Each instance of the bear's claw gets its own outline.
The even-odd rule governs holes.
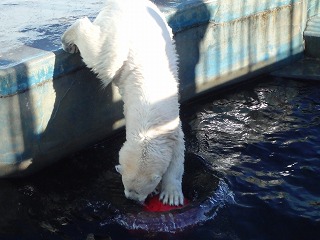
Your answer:
[[[179,190],[175,188],[169,188],[171,189],[167,189],[161,192],[159,199],[163,202],[163,204],[175,205],[176,206],[185,204],[184,203],[184,198],[181,190]]]

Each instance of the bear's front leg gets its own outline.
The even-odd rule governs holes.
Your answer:
[[[61,37],[62,45],[63,50],[69,53],[74,53],[79,52],[79,49],[77,45],[78,40],[81,39],[81,41],[85,41],[85,32],[86,30],[91,28],[92,25],[90,21],[87,17],[84,17],[84,18],[76,20],[76,22],[71,25],[65,32]]]
[[[174,179],[170,178],[172,179],[166,179],[162,184],[162,188],[160,196],[160,200],[164,203],[163,204],[175,205],[176,206],[185,204],[184,203],[184,197],[182,191],[181,181],[177,180],[179,179]]]
[[[160,198],[164,204],[174,205],[178,206],[184,204],[184,198],[182,190],[182,177],[184,169],[184,151],[185,149],[182,129],[180,127],[177,141],[174,150],[172,159],[166,172],[162,178]]]
[[[74,44],[70,44],[68,45],[62,45],[63,50],[68,53],[72,53],[71,54],[79,52],[78,47]]]
[[[79,19],[67,29],[61,37],[62,47],[64,51],[72,54],[78,52],[79,52],[79,50],[75,43],[77,36],[77,32],[79,24],[80,19]]]
[[[79,51],[82,58],[87,67],[92,69],[96,74],[101,74],[100,70],[96,69],[97,64],[101,63],[101,59],[105,60],[103,55],[101,57],[101,49],[104,42],[101,36],[100,26],[94,24],[86,17],[77,20],[73,25],[71,25],[61,37],[62,45],[63,49],[67,52],[72,53]],[[109,66],[108,62],[99,65],[103,65],[102,70],[105,72],[110,72],[103,67]],[[101,79],[104,81],[110,82],[112,79],[111,77],[107,79]]]

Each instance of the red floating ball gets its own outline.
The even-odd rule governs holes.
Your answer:
[[[184,199],[184,203],[183,205],[175,206],[171,206],[168,204],[163,204],[161,200],[159,200],[159,195],[155,195],[151,197],[146,198],[145,205],[144,207],[146,211],[153,212],[162,212],[169,211],[175,209],[179,209],[185,207],[189,202],[185,197]]]

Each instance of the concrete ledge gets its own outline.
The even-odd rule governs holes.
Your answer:
[[[307,22],[307,26],[304,32],[305,46],[305,52],[308,57],[319,58],[320,58],[320,15],[318,15],[313,17]]]
[[[298,61],[272,73],[273,76],[285,78],[290,78],[308,80],[315,80],[320,81],[320,59],[310,58],[305,58],[303,59]]]

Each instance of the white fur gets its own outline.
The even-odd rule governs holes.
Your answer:
[[[177,57],[174,43],[172,39],[171,30],[155,5],[146,0],[107,0],[106,4],[92,24],[88,18],[78,19],[62,36],[63,49],[70,52],[76,52],[78,48],[86,65],[94,71],[102,81],[103,85],[107,86],[112,80],[118,86],[124,102],[124,113],[126,121],[126,141],[120,151],[119,156],[120,165],[116,167],[122,176],[126,197],[142,202],[153,191],[161,181],[160,198],[163,202],[172,205],[183,204],[183,197],[181,185],[184,168],[184,138],[179,117],[177,62]]]

